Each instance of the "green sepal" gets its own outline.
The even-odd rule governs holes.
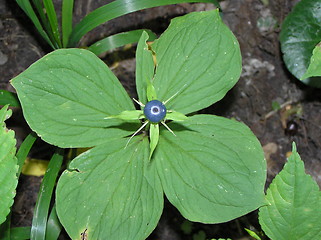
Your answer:
[[[158,143],[159,137],[159,124],[157,123],[151,123],[150,126],[150,132],[149,130],[150,136],[150,149],[149,160],[150,160],[155,149]]]
[[[154,87],[152,83],[148,78],[147,81],[147,97],[148,101],[156,100],[157,98],[156,92]]]
[[[140,119],[144,118],[144,115],[142,110],[134,110],[130,111],[124,111],[117,115],[112,115],[105,118],[106,119],[119,119],[127,121]]]
[[[244,228],[251,237],[257,240],[261,240],[261,238],[257,235],[258,234],[253,231],[246,228]]]
[[[166,120],[180,121],[184,121],[188,119],[188,117],[183,114],[179,112],[173,111],[168,111],[166,114]]]

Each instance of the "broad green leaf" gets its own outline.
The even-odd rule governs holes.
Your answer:
[[[101,239],[116,240],[125,239],[138,240],[145,239],[156,226],[162,212],[163,206],[163,194],[159,179],[154,165],[150,165],[148,159],[149,153],[148,138],[139,136],[132,139],[132,140],[125,150],[127,139],[114,140],[94,148],[80,155],[72,161],[69,167],[71,170],[64,172],[59,180],[56,192],[57,196],[56,200],[58,217],[69,235],[73,239],[80,239],[83,233],[87,234],[87,239]]]
[[[210,115],[196,115],[180,123],[170,122],[169,127],[176,133],[176,137],[166,130],[161,129],[159,142],[151,161],[156,163],[164,191],[169,200],[181,213],[188,220],[205,223],[217,223],[229,221],[256,209],[264,204],[264,186],[266,178],[266,164],[261,146],[252,132],[243,124],[233,120]]]
[[[321,39],[321,0],[301,0],[293,9],[291,13],[286,17],[283,23],[280,35],[281,49],[283,53],[283,58],[288,69],[296,78],[301,79],[308,67],[313,50],[317,43],[319,43]],[[321,79],[309,78],[301,81],[306,84],[317,87],[321,87]]]
[[[212,3],[219,7],[218,0],[164,0],[160,1],[142,0],[116,0],[112,2],[94,10],[85,17],[76,25],[71,34],[69,43],[69,47],[75,47],[81,38],[83,36],[90,31],[96,27],[112,19],[137,11],[149,8],[173,4],[191,2],[201,2]]]
[[[6,129],[4,122],[10,114],[7,109],[8,107],[7,105],[0,110],[0,187],[0,224],[4,222],[6,218],[10,211],[10,207],[11,207],[14,201],[13,199],[16,193],[15,190],[18,182],[16,174],[18,170],[17,161],[15,155],[16,151],[15,144],[16,146],[16,141],[14,137],[14,131]]]
[[[112,50],[116,48],[121,47],[127,44],[137,43],[142,35],[143,31],[147,32],[149,36],[148,41],[152,41],[156,39],[156,35],[152,32],[153,31],[140,29],[141,30],[136,30],[125,32],[124,32],[109,36],[103,39],[98,41],[90,46],[88,49],[97,55],[99,55],[110,50]]]
[[[97,145],[106,141],[111,138],[115,138],[128,135],[138,128],[136,123],[126,123],[117,119],[103,119],[111,115],[116,115],[125,110],[134,110],[134,106],[128,95],[118,80],[107,66],[95,55],[88,50],[80,49],[61,49],[53,52],[47,55],[32,65],[22,73],[12,80],[12,85],[16,88],[23,110],[24,116],[30,127],[44,140],[60,147],[89,147]]]
[[[13,107],[20,107],[20,104],[18,98],[16,94],[5,90],[0,90],[0,105],[6,105],[8,104]]]
[[[153,79],[154,75],[154,70],[155,68],[153,59],[152,52],[149,48],[148,44],[145,42],[148,40],[148,36],[147,32],[143,32],[139,41],[138,44],[136,52],[136,87],[139,99],[139,101],[145,104],[147,103],[153,94],[153,90],[151,85],[149,88],[148,87]],[[147,89],[149,90],[148,92]]]
[[[46,172],[42,181],[38,195],[37,201],[35,206],[33,218],[30,238],[33,240],[45,240],[47,226],[48,214],[51,200],[54,187],[55,187],[57,177],[61,167],[63,160],[63,149],[58,149],[52,157],[50,161]]]
[[[310,60],[310,63],[306,73],[301,77],[301,80],[311,77],[316,76],[321,76],[321,45],[320,43],[314,48],[312,56]]]
[[[63,0],[62,3],[62,20],[61,18],[62,24],[61,22],[62,30],[62,41],[63,47],[67,47],[69,37],[72,31],[72,22],[73,14],[74,0]]]
[[[321,193],[317,184],[312,178],[311,176],[305,173],[304,164],[296,150],[294,142],[292,153],[282,171],[276,176],[267,190],[266,199],[267,205],[260,208],[259,215],[259,222],[267,236],[273,240],[317,240],[321,239]]]
[[[185,114],[197,111],[209,106],[219,100],[232,88],[239,78],[241,71],[241,56],[238,42],[227,26],[223,23],[217,10],[191,13],[173,20],[168,28],[159,39],[154,42],[152,48],[155,52],[157,61],[155,78],[153,83],[159,100],[166,101],[174,95],[177,94],[174,98],[169,101],[167,105],[167,109],[176,111]]]

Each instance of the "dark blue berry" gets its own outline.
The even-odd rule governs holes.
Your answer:
[[[161,102],[157,100],[152,100],[147,103],[144,108],[144,114],[147,119],[151,122],[153,123],[157,123],[164,119],[166,115],[166,109],[165,105]]]

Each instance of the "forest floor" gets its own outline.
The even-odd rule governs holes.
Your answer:
[[[284,19],[297,1],[289,0],[226,0],[220,2],[222,7],[223,19],[236,36],[240,44],[243,58],[243,70],[240,80],[232,90],[219,102],[201,111],[202,113],[213,114],[236,119],[243,122],[250,127],[261,143],[265,152],[268,168],[267,186],[282,168],[291,149],[292,141],[296,142],[298,151],[305,163],[306,171],[321,185],[321,91],[304,85],[293,77],[285,67],[280,49],[279,37],[280,27]],[[13,0],[0,0],[0,89],[15,91],[8,81],[51,50],[36,32],[32,24]],[[175,208],[166,202],[162,218],[158,226],[148,239],[171,240],[216,238],[249,239],[243,227],[259,229],[256,212],[224,224],[208,225],[188,222],[183,219]],[[92,31],[81,40],[80,46],[85,46],[105,36],[123,31],[141,28],[148,28],[160,35],[167,27],[173,17],[183,15],[192,11],[210,10],[214,7],[209,4],[182,4],[170,6],[160,7],[134,13],[111,21]],[[22,175],[13,209],[13,225],[18,226],[30,226],[34,207],[40,183],[42,178]],[[135,97],[135,46],[111,52],[102,57],[121,81],[130,95]],[[15,108],[13,116],[8,123],[8,127],[15,130],[19,144],[30,131],[23,119],[21,111]],[[75,23],[93,9],[106,3],[102,0],[91,1],[75,0]],[[45,159],[49,157],[52,149],[39,141],[32,153],[36,157]],[[280,110],[274,111],[272,107],[276,102],[281,106]],[[289,131],[287,124],[296,129]],[[62,2],[57,0],[57,7]]]

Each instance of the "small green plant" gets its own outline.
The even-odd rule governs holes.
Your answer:
[[[82,37],[90,31],[102,24],[115,18],[137,11],[154,7],[180,3],[193,2],[203,2],[212,3],[219,7],[220,6],[217,0],[169,0],[155,1],[133,0],[115,0],[96,9],[84,17],[80,22],[73,26],[73,14],[74,0],[63,0],[61,4],[61,26],[59,26],[59,21],[57,17],[57,13],[54,6],[53,0],[16,0],[17,3],[34,24],[39,33],[53,49],[78,47],[77,45]],[[136,43],[143,31],[148,31],[151,41],[156,38],[155,34],[148,30],[134,30],[109,36],[89,46],[88,49],[97,54],[131,43]]]
[[[212,115],[197,115],[196,112],[220,100],[237,81],[241,72],[241,57],[238,42],[231,32],[220,19],[219,12],[216,11],[193,13],[175,19],[161,37],[151,45],[147,44],[148,35],[144,32],[139,41],[136,54],[136,86],[141,110],[136,110],[133,103],[120,83],[110,70],[96,55],[85,49],[63,49],[52,52],[35,63],[12,81],[22,105],[24,116],[29,125],[43,140],[62,148],[93,147],[74,159],[60,177],[56,192],[56,208],[59,219],[69,235],[73,239],[145,239],[156,226],[163,209],[163,194],[188,220],[206,223],[217,223],[231,220],[256,209],[264,203],[264,185],[266,177],[266,166],[261,146],[249,128],[239,122]],[[155,119],[149,115],[165,111],[165,115]],[[153,100],[159,101],[147,111],[146,106]],[[139,120],[144,118],[150,122],[144,124]]]
[[[305,173],[304,164],[296,150],[295,144],[293,143],[292,153],[283,169],[275,178],[267,190],[266,199],[266,206],[260,207],[259,217],[259,221],[266,235],[273,240],[286,240],[290,239],[297,240],[316,240],[321,239],[321,225],[319,220],[321,216],[321,193],[317,184],[312,178],[311,176]]]
[[[320,9],[321,0],[301,0],[294,8],[290,14],[286,17],[282,25],[282,29],[280,35],[281,49],[283,53],[283,59],[288,69],[293,75],[304,83],[314,87],[321,88],[321,79],[306,75],[304,75],[308,68],[313,50],[321,40],[321,7]]]
[[[73,27],[73,14],[74,0],[63,0],[61,3],[61,19],[57,18],[57,13],[54,6],[53,0],[16,0],[17,3],[30,19],[33,23],[40,35],[49,45],[52,49],[69,48],[78,47],[80,39],[90,31],[104,23],[121,16],[141,10],[159,6],[190,2],[198,2],[213,3],[216,7],[221,8],[217,0],[168,0],[156,1],[134,0],[116,0],[100,7],[91,12]],[[149,36],[149,41],[155,40],[156,36],[153,32],[147,29],[138,29],[111,35],[99,40],[89,46],[80,46],[86,48],[97,55],[99,55],[103,53],[128,44],[137,43],[143,31],[147,32]],[[17,97],[14,93],[0,89],[0,105],[10,104],[10,106],[20,107]]]
[[[304,163],[297,152],[295,143],[293,142],[292,153],[283,169],[274,179],[267,190],[265,198],[266,204],[259,208],[259,222],[266,235],[272,240],[317,240],[321,239],[321,224],[319,220],[321,216],[321,193],[317,184],[312,178],[311,176],[305,173]],[[258,234],[248,229],[245,229],[253,238],[258,240],[265,239],[262,233]]]

